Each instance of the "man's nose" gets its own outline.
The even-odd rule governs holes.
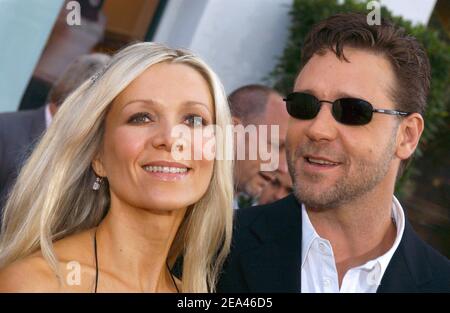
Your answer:
[[[317,116],[310,121],[309,127],[305,129],[307,137],[314,141],[320,141],[322,140],[331,141],[336,138],[337,133],[336,124],[337,122],[332,115],[331,104],[323,103]]]

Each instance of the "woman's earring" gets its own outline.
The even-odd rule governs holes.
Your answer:
[[[97,191],[99,190],[101,185],[103,181],[103,178],[101,177],[96,177],[96,179],[92,187],[93,190]]]

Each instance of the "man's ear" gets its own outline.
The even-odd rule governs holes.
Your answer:
[[[106,176],[106,172],[104,168],[100,153],[98,153],[93,160],[92,159],[91,165],[96,175],[100,177],[104,177]]]
[[[396,156],[402,160],[409,158],[414,152],[417,147],[419,140],[424,129],[424,121],[422,116],[418,113],[414,113],[404,118],[400,124],[398,133],[397,146]]]

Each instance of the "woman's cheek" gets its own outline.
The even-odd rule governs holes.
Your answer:
[[[210,178],[212,175],[216,153],[216,140],[214,135],[203,134],[200,141],[199,139],[196,144],[192,146],[194,155],[201,155],[201,158],[196,158],[196,162],[198,162],[198,167],[202,168],[202,174]]]
[[[139,154],[144,148],[147,135],[143,132],[137,129],[123,128],[118,128],[107,138],[105,138],[106,143],[106,158],[108,158],[112,161],[110,165],[114,167],[120,167],[120,165],[128,165],[135,160],[136,160]]]
[[[213,133],[209,133],[205,132],[202,139],[202,148],[201,146],[202,152],[202,159],[207,160],[211,161],[215,159],[216,155],[216,138]]]

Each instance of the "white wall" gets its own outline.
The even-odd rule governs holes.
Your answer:
[[[175,47],[189,48],[202,57],[218,74],[224,84],[227,94],[242,85],[252,83],[261,83],[274,67],[284,48],[289,31],[289,11],[293,0],[169,0],[154,40]],[[0,112],[16,110],[25,89],[43,49],[54,22],[64,0],[0,0]],[[382,0],[380,1],[395,13],[417,22],[426,23],[437,0]]]
[[[243,85],[253,83],[262,83],[264,79],[276,65],[277,59],[283,52],[288,34],[289,22],[288,14],[293,0],[192,0],[188,1],[178,0],[169,1],[155,36],[155,41],[165,43],[173,47],[182,47],[190,49],[199,55],[214,69],[221,79],[228,93]]]
[[[63,3],[63,0],[0,0],[0,112],[7,111],[14,111],[18,108],[21,98],[40,56],[59,11]]]
[[[277,63],[277,59],[283,51],[289,33],[290,19],[288,13],[292,4],[292,0],[170,0],[167,6],[156,34],[154,40],[165,43],[173,47],[181,47],[190,49],[202,57],[217,73],[221,79],[228,94],[241,85],[252,83],[262,83],[264,79]],[[437,0],[380,0],[382,4],[386,6],[396,15],[400,15],[414,23],[427,23]]]
[[[428,23],[437,0],[381,0],[381,4],[387,7],[395,15],[399,15],[411,21],[415,24],[421,23],[425,25]]]

